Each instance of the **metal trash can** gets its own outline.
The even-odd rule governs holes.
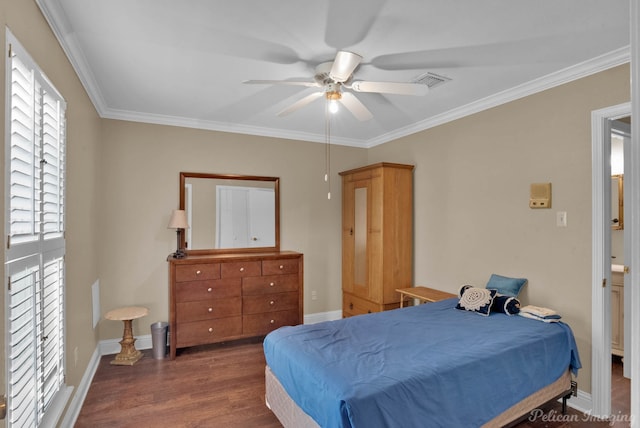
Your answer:
[[[151,325],[152,343],[153,359],[162,359],[166,358],[167,352],[168,324],[167,322],[156,322]]]

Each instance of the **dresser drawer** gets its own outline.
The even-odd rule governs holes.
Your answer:
[[[279,260],[264,260],[262,263],[262,275],[274,275],[289,274],[298,273],[298,269],[299,259],[281,259]]]
[[[244,278],[242,284],[242,292],[244,296],[251,295],[278,293],[296,291],[298,290],[298,275],[294,274],[295,275],[275,275],[259,277]]]
[[[178,323],[227,317],[232,316],[238,316],[242,314],[242,298],[239,297],[224,299],[215,299],[207,301],[199,301],[179,303],[176,306],[176,320]]]
[[[298,310],[298,293],[294,292],[290,292],[288,293],[282,293],[262,295],[246,296],[243,298],[242,305],[243,314],[251,314],[262,313],[286,310]]]
[[[201,321],[178,323],[176,327],[177,347],[182,347],[200,344],[212,343],[224,340],[230,337],[242,335],[242,316]]]
[[[381,312],[381,307],[379,304],[363,299],[357,297],[343,292],[343,316],[351,316],[377,312]]]
[[[210,263],[206,264],[199,264],[177,265],[175,269],[175,278],[176,282],[217,279],[220,278],[220,264],[216,263]]]
[[[233,278],[231,279],[223,279],[204,281],[181,282],[175,284],[175,298],[177,303],[195,301],[217,299],[222,299],[239,296],[241,295],[241,278]]]
[[[283,326],[299,324],[299,312],[296,310],[291,310],[289,311],[281,311],[268,313],[244,315],[243,318],[243,333],[249,335],[265,335],[271,331]]]
[[[238,278],[256,276],[260,276],[262,272],[261,265],[261,261],[249,261],[245,262],[238,262],[222,263],[221,270],[221,274],[222,278]]]

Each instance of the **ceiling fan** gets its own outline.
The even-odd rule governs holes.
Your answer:
[[[353,80],[355,70],[362,60],[362,56],[352,52],[342,50],[337,52],[334,60],[322,63],[316,67],[313,81],[273,80],[249,80],[242,82],[249,84],[262,84],[291,85],[322,88],[320,91],[307,95],[286,108],[278,112],[277,116],[285,116],[305,106],[324,95],[330,108],[339,102],[347,108],[358,120],[363,121],[370,120],[374,116],[361,101],[350,91],[421,96],[426,94],[430,88],[426,85],[421,83],[389,82],[382,82]]]

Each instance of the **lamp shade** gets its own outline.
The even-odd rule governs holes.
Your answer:
[[[167,228],[178,229],[185,229],[189,227],[187,220],[186,213],[184,210],[173,210],[170,220],[168,224]]]

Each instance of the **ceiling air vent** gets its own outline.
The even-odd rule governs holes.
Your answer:
[[[424,84],[430,88],[433,88],[440,85],[445,83],[451,80],[451,78],[435,74],[436,73],[427,72],[413,79],[411,83],[417,83]]]

